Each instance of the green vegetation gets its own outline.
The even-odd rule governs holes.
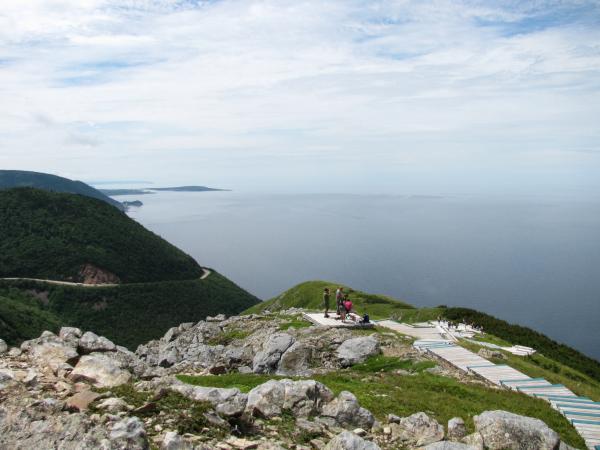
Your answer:
[[[208,375],[202,376],[180,375],[175,376],[181,381],[190,384],[200,386],[206,386],[224,388],[238,388],[241,392],[246,393],[255,387],[272,379],[280,379],[285,378],[271,375],[251,374],[243,374],[235,372],[231,372],[223,375]]]
[[[0,228],[3,234],[0,243],[0,277],[21,277],[73,281],[80,281],[82,268],[86,265],[91,265],[116,276],[124,283],[194,279],[201,275],[202,269],[192,258],[116,209],[99,200],[75,195],[48,192],[27,188],[0,191]]]
[[[353,370],[359,372],[389,372],[395,370],[403,370],[414,373],[422,372],[424,370],[435,366],[436,364],[432,361],[420,361],[416,362],[409,359],[401,359],[394,357],[380,355],[372,357],[363,363],[353,366]]]
[[[482,327],[484,331],[510,343],[532,347],[542,354],[550,357],[555,361],[563,364],[600,382],[600,362],[583,354],[567,345],[561,344],[538,332],[529,328],[509,323],[484,313],[465,308],[446,308],[442,314],[449,320],[462,321]]]
[[[324,287],[329,287],[331,292],[330,307],[335,312],[335,291],[341,284],[323,281],[309,281],[298,285],[288,290],[279,296],[256,305],[244,312],[247,313],[258,313],[266,310],[277,311],[295,307],[313,310],[323,310],[322,296]],[[361,314],[368,313],[374,319],[402,315],[410,318],[419,316],[419,310],[408,304],[383,295],[369,294],[344,286],[345,291],[354,305],[355,310]],[[421,313],[423,317],[428,316],[426,311]]]
[[[0,290],[0,335],[8,344],[15,344],[26,339],[31,339],[40,336],[43,331],[48,330],[55,332],[60,328],[61,320],[51,312],[44,310],[42,301],[24,292],[14,289],[7,290]]]
[[[583,447],[584,443],[575,430],[560,413],[552,409],[548,403],[513,391],[493,389],[474,384],[465,384],[453,379],[424,372],[430,362],[415,362],[389,357],[378,356],[350,369],[312,377],[326,385],[337,394],[343,390],[349,391],[356,395],[361,405],[373,412],[379,420],[385,420],[385,416],[390,413],[405,416],[421,411],[425,411],[444,424],[452,417],[459,416],[465,418],[468,429],[473,432],[472,416],[487,410],[501,409],[528,416],[539,418],[560,434],[562,439],[571,445]],[[197,385],[221,387],[236,387],[245,392],[275,377],[264,375],[231,373],[231,374],[207,376],[178,376],[181,381]],[[397,368],[420,373],[417,375],[402,375],[395,372]]]
[[[55,285],[45,283],[28,281],[0,281],[0,296],[33,308],[41,313],[49,314],[60,319],[61,323],[93,331],[131,349],[135,349],[137,345],[162,336],[168,329],[181,323],[199,321],[207,316],[222,313],[229,315],[236,314],[259,300],[213,270],[211,275],[203,280],[192,280],[127,284],[114,287],[78,287]],[[45,298],[45,302],[23,301],[23,295],[15,295],[15,288]],[[15,333],[6,341],[13,345],[32,337],[30,333]],[[0,306],[6,301],[0,298]]]
[[[290,316],[280,315],[279,318],[285,321],[279,325],[280,331],[285,331],[291,328],[296,329],[302,328],[306,328],[312,326],[312,323],[304,319],[300,316]]]
[[[112,199],[102,192],[80,181],[76,181],[50,174],[27,171],[9,170],[0,170],[0,190],[21,187],[31,187],[47,191],[76,194],[101,200],[121,210],[125,210],[119,202]]]
[[[250,335],[250,331],[235,328],[224,331],[213,338],[208,340],[207,343],[210,345],[229,345],[234,341],[243,339]]]
[[[154,397],[152,393],[136,391],[132,384],[127,384],[110,388],[112,395],[120,398],[137,409],[132,411],[132,415],[145,419],[149,417],[160,416],[174,420],[177,432],[181,434],[190,433],[201,434],[204,428],[210,428],[209,434],[216,437],[222,437],[226,435],[226,430],[217,428],[206,419],[205,414],[212,409],[211,404],[207,402],[194,401],[178,393],[171,391],[165,391],[161,394]],[[96,405],[103,400],[98,400],[90,406],[91,412],[104,412],[97,409]],[[97,389],[98,392],[106,392],[110,389]],[[151,434],[155,431],[148,426],[148,430]]]

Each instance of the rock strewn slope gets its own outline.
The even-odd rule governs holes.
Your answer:
[[[141,346],[135,354],[101,336],[74,328],[62,328],[58,335],[48,332],[11,350],[0,342],[0,448],[119,449],[148,449],[151,443],[163,449],[291,449],[366,450],[408,448],[445,449],[567,449],[557,435],[541,421],[501,411],[487,411],[474,418],[475,432],[468,435],[462,419],[453,418],[446,429],[429,414],[421,412],[405,417],[389,416],[385,424],[379,423],[349,390],[336,393],[320,382],[309,379],[271,379],[245,392],[235,387],[194,386],[181,382],[174,374],[192,370],[196,373],[253,371],[258,374],[297,373],[307,374],[340,370],[351,362],[364,360],[389,344],[383,335],[355,336],[347,330],[308,328],[282,330],[289,318],[258,316],[218,318],[173,328],[161,339]],[[310,350],[308,358],[296,356],[305,354],[299,348]],[[349,348],[360,353],[348,356]]]

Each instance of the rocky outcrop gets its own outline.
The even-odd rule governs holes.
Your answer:
[[[305,376],[311,373],[310,367],[313,351],[312,347],[303,342],[295,342],[282,354],[277,367],[277,374],[287,376],[291,375],[298,376]]]
[[[193,400],[198,401],[205,401],[211,403],[215,408],[217,412],[225,416],[240,416],[245,409],[248,397],[246,394],[242,394],[238,388],[220,388],[197,386],[193,386],[182,383],[175,383],[170,388]]]
[[[448,421],[447,432],[447,436],[449,440],[458,441],[462,439],[467,435],[467,431],[465,423],[463,419],[459,417],[454,417]]]
[[[439,441],[441,442],[436,442],[425,446],[420,448],[420,450],[477,450],[479,447],[474,447],[463,443],[447,441]]]
[[[399,423],[394,423],[390,424],[392,438],[397,441],[405,445],[422,446],[441,441],[444,437],[444,428],[434,419],[422,412],[420,412],[407,417],[400,419]]]
[[[376,355],[380,352],[379,343],[375,336],[371,335],[372,336],[360,337],[346,340],[337,348],[337,355],[340,362],[343,367],[346,367],[363,362],[370,356]]]
[[[163,338],[139,347],[135,353],[91,332],[65,326],[56,334],[48,332],[0,355],[0,448],[119,449],[147,449],[152,442],[152,448],[208,450],[217,449],[299,450],[320,449],[394,450],[398,448],[440,450],[498,449],[502,448],[571,450],[542,421],[501,411],[488,411],[474,418],[476,432],[466,436],[465,422],[457,416],[449,421],[446,442],[443,427],[433,418],[422,412],[403,418],[389,413],[387,425],[381,426],[370,411],[361,406],[353,393],[343,390],[337,396],[321,382],[309,379],[271,379],[245,393],[236,388],[223,388],[186,384],[173,375],[188,371],[194,374],[217,374],[232,372],[296,375],[326,372],[359,363],[383,350],[386,354],[406,358],[400,347],[390,347],[390,339],[383,333],[354,338],[349,330],[309,328],[280,330],[279,322],[256,316],[226,318],[222,316],[195,324],[188,323],[169,329]],[[372,383],[389,376],[372,371],[363,375],[357,370],[340,370],[340,377]],[[402,377],[417,374],[404,370]]]
[[[188,370],[196,372],[216,374],[235,371],[290,376],[310,376],[316,370],[327,370],[336,369],[362,361],[369,356],[378,352],[379,348],[376,337],[362,337],[355,341],[348,329],[329,329],[313,327],[295,330],[279,331],[276,321],[270,322],[255,316],[243,316],[226,318],[222,316],[217,316],[195,324],[188,323],[169,329],[163,337],[138,347],[135,354],[150,367],[165,369],[167,373],[177,373]],[[336,351],[342,345],[341,358]],[[229,337],[236,335],[243,336],[243,339]]]
[[[371,412],[361,407],[353,394],[347,391],[342,391],[336,399],[324,406],[322,413],[323,417],[328,417],[334,419],[336,423],[346,427],[359,427],[369,429],[372,427],[375,420]]]
[[[103,352],[116,351],[116,346],[113,342],[108,339],[104,337],[99,336],[92,332],[88,331],[82,335],[78,342],[79,351],[82,353]]]
[[[325,447],[325,450],[380,450],[379,446],[360,437],[353,433],[345,431],[334,437]]]
[[[293,412],[297,417],[307,417],[310,415],[315,415],[321,412],[323,405],[333,400],[333,394],[327,387],[320,383],[313,380],[294,381],[285,379],[283,380],[271,380],[251,390],[248,395],[248,399],[246,410],[251,415],[268,418],[281,415],[283,410],[288,410]]]
[[[551,429],[542,421],[538,419],[522,416],[504,411],[487,411],[473,418],[476,430],[482,438],[484,447],[491,450],[510,449],[529,450],[549,450],[557,448],[560,442],[558,434]]]
[[[256,354],[253,360],[252,366],[254,373],[271,373],[275,372],[282,356],[286,351],[294,342],[294,338],[290,335],[286,333],[278,333],[269,337],[265,342],[261,351]]]
[[[121,362],[103,353],[94,353],[82,356],[77,364],[70,374],[70,378],[74,381],[82,381],[91,383],[95,386],[101,388],[118,386],[126,383],[131,380],[132,375],[129,371],[123,368]]]
[[[118,276],[106,270],[97,267],[91,264],[86,264],[81,267],[78,276],[78,281],[85,284],[117,284],[121,281]]]

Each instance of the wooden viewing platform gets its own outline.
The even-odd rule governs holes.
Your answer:
[[[327,319],[322,312],[318,313],[314,313],[304,313],[303,318],[318,326],[330,327],[337,328],[358,328],[365,329],[374,328],[374,323],[359,323],[355,321],[346,320],[343,323],[336,313],[330,314]],[[360,320],[360,316],[353,314],[353,318]]]

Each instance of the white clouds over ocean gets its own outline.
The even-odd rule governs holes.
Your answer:
[[[476,174],[473,186],[519,173],[528,182],[564,176],[565,182],[592,176],[600,167],[600,6],[598,2],[356,1],[319,1],[29,0],[0,2],[0,166],[52,172],[81,179],[149,178],[159,181],[210,184],[239,188],[351,191],[357,184],[382,190],[423,189],[416,180],[429,178],[445,191],[465,173]],[[329,186],[334,177],[337,189]]]

